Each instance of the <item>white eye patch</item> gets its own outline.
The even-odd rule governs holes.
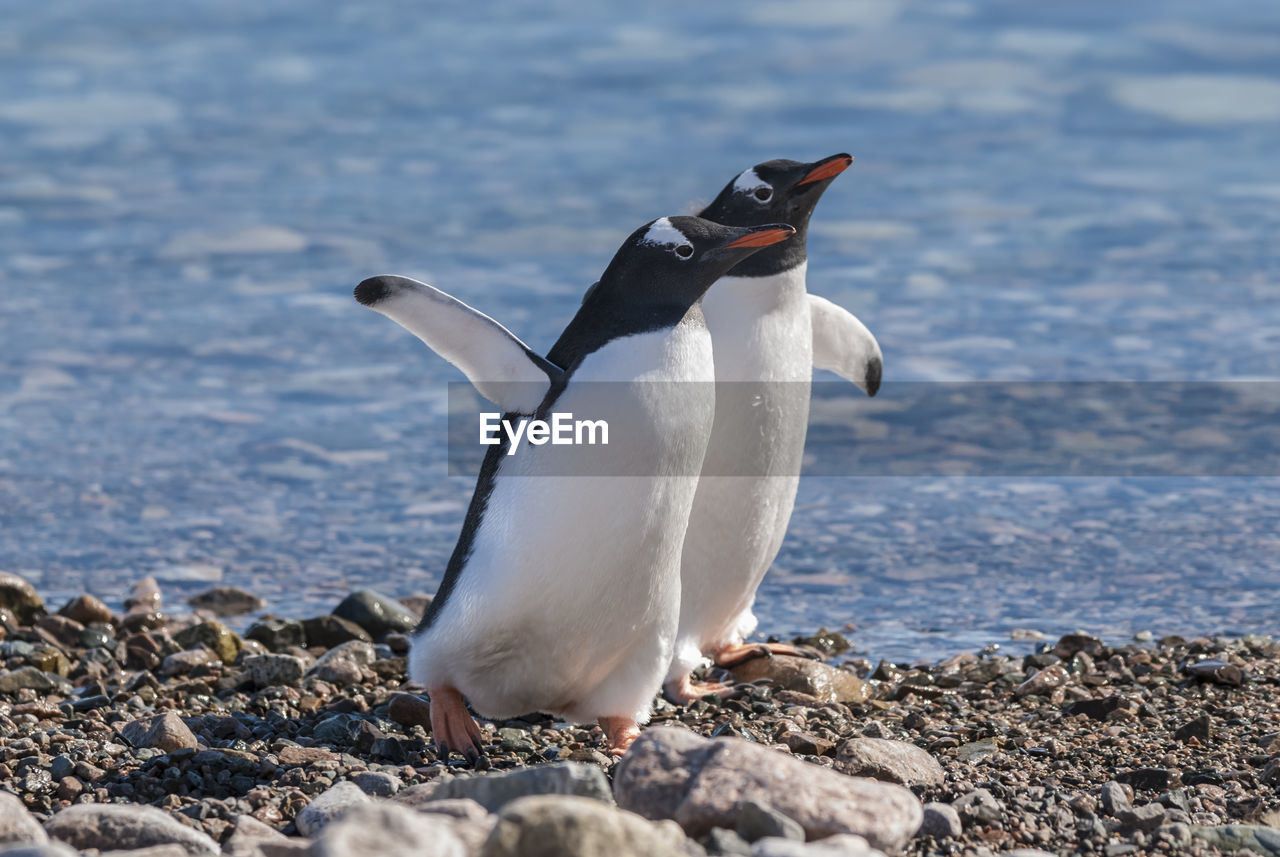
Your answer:
[[[666,245],[677,245],[686,243],[687,239],[680,231],[673,226],[666,216],[654,221],[641,239],[641,244]]]
[[[767,182],[763,181],[756,173],[753,167],[745,171],[736,178],[733,184],[733,188],[734,192],[748,193],[762,187],[770,187]]]

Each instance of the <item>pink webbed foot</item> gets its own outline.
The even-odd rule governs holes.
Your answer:
[[[687,704],[714,693],[722,698],[728,698],[738,694],[733,685],[721,682],[695,682],[688,673],[677,680],[669,682],[664,685],[664,696],[671,702],[677,704]]]
[[[598,719],[604,734],[610,755],[623,756],[640,734],[640,729],[633,719],[625,717],[603,717]]]
[[[784,643],[755,643],[727,646],[716,652],[713,657],[715,664],[721,668],[728,669],[753,659],[763,657],[771,657],[775,654],[787,655],[812,659],[821,659],[821,653],[813,649]]]
[[[440,759],[445,762],[452,751],[464,756],[473,766],[479,765],[484,757],[482,735],[478,725],[466,709],[462,696],[456,689],[446,686],[428,688],[431,705],[430,712],[433,739]]]

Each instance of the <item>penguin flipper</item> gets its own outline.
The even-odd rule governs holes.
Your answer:
[[[870,396],[874,396],[879,389],[883,365],[882,351],[873,334],[855,315],[825,299],[810,293],[808,297],[811,315],[813,363],[816,368],[829,370],[852,382]]]
[[[561,369],[535,353],[497,321],[430,285],[402,276],[380,276],[364,280],[354,289],[354,295],[360,303],[386,316],[412,333],[442,357],[462,371],[481,394],[506,412],[533,414],[546,395],[553,379],[563,374]]]

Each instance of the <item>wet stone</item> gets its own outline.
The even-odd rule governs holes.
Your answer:
[[[291,646],[305,646],[306,639],[302,623],[293,619],[267,618],[252,624],[244,634],[247,639],[257,640],[272,652],[280,652]]]
[[[1213,720],[1208,714],[1203,714],[1185,723],[1175,731],[1174,736],[1177,740],[1185,742],[1194,738],[1202,742],[1210,740],[1213,734]]]
[[[29,625],[46,612],[44,603],[31,583],[16,575],[0,572],[0,607],[11,611],[21,624]]]
[[[352,622],[364,629],[376,640],[389,633],[397,632],[404,633],[412,630],[418,624],[418,618],[397,601],[370,590],[360,590],[349,595],[332,611],[334,615]]]
[[[373,642],[371,636],[359,625],[354,622],[335,615],[325,615],[303,620],[302,625],[308,646],[320,646],[329,649],[351,641]]]
[[[53,691],[58,685],[56,679],[35,666],[26,666],[0,676],[0,693],[11,693],[23,689],[29,689],[41,692]]]
[[[1233,664],[1215,660],[1206,660],[1191,664],[1186,667],[1186,672],[1199,681],[1234,687],[1240,687],[1243,683],[1243,674],[1240,668]]]
[[[732,668],[732,675],[736,681],[748,683],[766,679],[781,688],[804,693],[824,702],[860,703],[866,701],[871,694],[868,685],[855,675],[815,660],[784,655],[756,658]]]
[[[202,646],[215,653],[224,664],[230,664],[235,660],[241,649],[240,639],[224,625],[216,621],[205,621],[173,634],[175,642],[185,649],[193,649]]]
[[[220,617],[234,616],[257,612],[266,608],[266,601],[260,597],[239,587],[227,586],[215,586],[189,598],[187,604],[194,609],[208,611]]]

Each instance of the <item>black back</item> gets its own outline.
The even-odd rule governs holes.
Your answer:
[[[723,224],[735,226],[751,226],[772,223],[785,223],[796,229],[796,235],[789,240],[769,247],[745,260],[728,273],[732,276],[751,277],[773,275],[797,266],[806,260],[807,227],[811,216],[824,191],[837,175],[800,184],[813,170],[828,164],[849,163],[853,158],[842,153],[810,163],[781,159],[764,162],[741,174],[728,184],[698,216]]]

